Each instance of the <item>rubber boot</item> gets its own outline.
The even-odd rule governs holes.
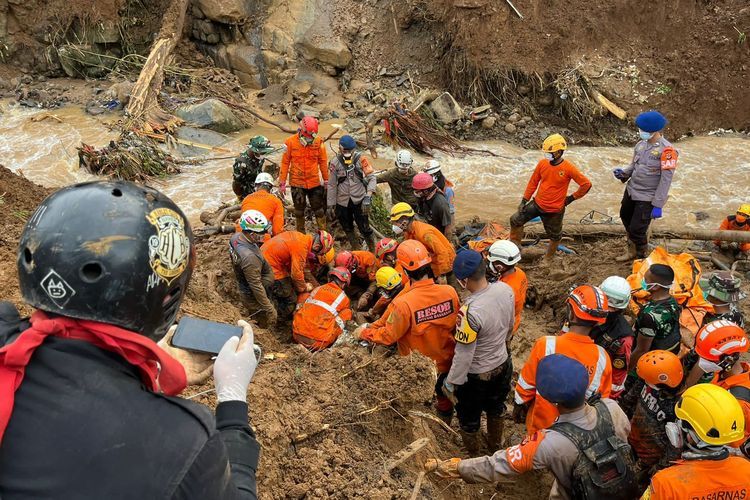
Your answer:
[[[480,444],[481,440],[481,436],[480,432],[467,432],[460,429],[460,435],[461,435],[464,447],[470,457],[476,457],[481,456],[481,448]]]
[[[316,219],[317,225],[319,230],[325,231],[326,229],[327,220],[325,214],[321,214],[323,215],[316,215]]]
[[[504,425],[504,421],[502,416],[487,416],[487,438],[489,453],[492,454],[502,448],[502,440]]]
[[[524,235],[524,229],[521,225],[521,227],[511,227],[509,239],[519,247],[520,250],[521,245]]]
[[[647,257],[648,253],[648,245],[646,244],[644,245],[635,247],[635,257],[638,259],[643,259]]]
[[[550,240],[544,258],[547,262],[551,261],[556,254],[558,247],[560,243],[560,240]]]
[[[627,245],[628,243],[627,253],[619,256],[615,258],[615,261],[621,263],[631,261],[636,258],[636,249],[635,245],[632,241],[628,240]]]
[[[369,251],[373,253],[375,253],[376,244],[375,239],[373,234],[369,234],[371,235],[365,237],[365,240]]]
[[[304,215],[300,216],[296,216],[295,218],[297,231],[304,234],[306,232],[305,227],[305,219]]]
[[[360,242],[355,232],[351,231],[346,233],[347,239],[349,241],[350,245],[352,251],[359,250],[361,249]]]

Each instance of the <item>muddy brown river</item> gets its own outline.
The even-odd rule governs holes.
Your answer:
[[[75,149],[82,141],[100,148],[117,135],[105,126],[117,118],[86,115],[79,107],[68,107],[49,111],[10,107],[5,103],[0,119],[0,163],[42,185],[54,187],[95,178],[79,168]],[[655,223],[664,226],[686,225],[710,228],[717,226],[723,216],[734,211],[740,203],[750,202],[750,139],[740,136],[706,136],[686,139],[677,143],[680,159],[663,219]],[[498,140],[469,145],[490,150],[503,157],[475,156],[453,157],[437,154],[446,176],[456,184],[458,218],[475,215],[505,223],[519,202],[527,181],[541,155],[540,151],[526,150]],[[593,209],[617,218],[623,185],[611,176],[611,169],[629,163],[633,149],[624,147],[572,147],[566,155],[593,181],[593,187],[587,196],[568,207],[568,221],[578,220]],[[201,164],[184,166],[183,172],[162,182],[158,187],[175,199],[192,220],[196,220],[201,211],[214,208],[222,201],[231,201],[234,196],[231,190],[231,159],[205,161]],[[229,136],[221,147],[239,153],[250,136],[261,134],[268,136],[275,145],[281,145],[286,135],[271,126],[261,125]],[[395,151],[380,147],[376,168],[388,168],[392,163]],[[698,223],[695,216],[696,211],[707,212],[709,219]],[[321,133],[325,135],[331,130],[332,122],[321,125]],[[33,122],[45,114],[51,114],[57,117]],[[416,161],[421,166],[428,158],[418,157]],[[227,153],[211,153],[210,156],[227,156]],[[270,157],[279,162],[279,153]]]

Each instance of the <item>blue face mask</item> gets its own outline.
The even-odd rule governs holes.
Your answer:
[[[646,132],[642,130],[639,130],[639,136],[641,140],[649,140],[653,135],[653,133]]]
[[[642,278],[641,282],[641,286],[643,290],[648,291],[649,289],[649,285],[644,278],[643,280]]]

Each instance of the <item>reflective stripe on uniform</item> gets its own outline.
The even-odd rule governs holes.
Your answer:
[[[519,375],[517,384],[518,383],[523,389],[527,390],[531,390],[535,389],[535,386],[525,381],[523,377]]]
[[[324,302],[318,300],[314,298],[318,289],[316,289],[306,300],[305,302],[314,305],[319,306],[333,315],[336,322],[343,332],[345,331],[345,325],[344,321],[340,318],[337,309],[338,305],[343,301],[346,296],[343,290],[331,305]]]
[[[625,385],[614,385],[613,383],[611,390],[612,393],[616,393],[624,390],[625,389]]]
[[[547,356],[555,353],[556,351],[556,337],[554,336],[545,336],[545,356]]]
[[[606,367],[607,361],[607,356],[603,347],[598,345],[596,345],[598,352],[598,357],[594,375],[590,385],[586,392],[586,398],[599,391],[601,385],[601,381],[603,373]]]

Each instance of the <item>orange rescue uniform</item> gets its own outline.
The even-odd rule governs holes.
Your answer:
[[[336,285],[332,283],[328,283],[317,288],[311,292],[294,315],[292,328],[295,341],[314,351],[325,349],[333,344],[343,332],[345,328],[345,321],[352,320],[352,314],[349,297]]]
[[[590,189],[592,185],[590,180],[578,170],[574,164],[565,159],[559,165],[552,165],[550,161],[542,158],[537,165],[527,185],[523,198],[529,201],[536,191],[535,202],[544,213],[560,213],[564,208],[569,185],[571,180],[575,181],[579,187],[572,195],[576,200],[582,198]]]
[[[587,398],[597,392],[601,394],[602,398],[610,397],[612,381],[612,370],[610,358],[604,348],[595,344],[591,338],[584,335],[572,333],[566,333],[559,336],[547,336],[539,338],[534,345],[527,361],[520,372],[515,393],[515,403],[520,404],[532,403],[527,415],[526,424],[528,435],[549,427],[559,415],[557,408],[538,394],[536,390],[536,372],[538,364],[544,356],[556,353],[562,354],[578,361],[586,367],[589,374],[589,386],[586,393]]]
[[[304,272],[308,256],[311,251],[313,241],[313,237],[296,231],[286,231],[270,239],[261,246],[261,253],[273,270],[275,279],[279,280],[290,276],[297,292],[304,292],[306,287]]]
[[[526,273],[518,267],[516,267],[514,272],[501,277],[501,281],[507,284],[513,289],[514,297],[515,318],[513,332],[514,333],[518,330],[527,294],[528,284]]]
[[[368,251],[351,251],[352,255],[356,257],[358,262],[358,266],[356,272],[354,273],[358,278],[373,281],[375,278],[375,274],[378,268],[377,264],[378,262],[374,254]]]
[[[746,423],[744,437],[740,440],[732,444],[732,446],[738,447],[750,437],[750,364],[742,362],[743,373],[719,380],[719,375],[715,374],[711,383],[730,391],[735,397],[741,406]]]
[[[400,355],[407,355],[414,349],[435,361],[438,373],[448,373],[451,367],[455,345],[454,333],[459,305],[458,297],[454,289],[447,285],[437,285],[430,278],[413,283],[410,288],[402,291],[392,302],[383,317],[382,327],[377,322],[361,331],[361,339],[384,345],[391,345],[397,342]]]
[[[272,225],[271,237],[279,234],[284,231],[284,209],[283,204],[279,198],[263,189],[252,193],[244,198],[241,204],[241,212],[243,213],[248,210],[256,210],[262,213]],[[236,231],[240,231],[239,224],[235,224]]]
[[[668,468],[658,472],[652,477],[651,484],[641,498],[647,500],[736,499],[747,499],[750,495],[750,462],[743,457],[731,456],[723,460],[683,460]]]
[[[743,231],[750,231],[750,223],[745,223],[747,224],[741,226],[736,224],[735,220],[735,216],[729,216],[723,220],[719,228],[720,230]],[[750,243],[741,243],[739,246],[740,251],[750,253]],[[713,241],[715,245],[720,245],[722,240],[717,239]]]
[[[320,176],[324,181],[328,181],[328,162],[325,146],[320,137],[316,137],[311,145],[305,147],[300,141],[299,134],[295,134],[285,140],[286,150],[282,156],[279,179],[281,183],[286,183],[289,175],[289,186],[310,189],[321,186]]]
[[[427,249],[432,259],[431,266],[435,277],[439,277],[452,271],[453,262],[456,256],[455,250],[443,233],[439,231],[432,225],[416,220],[412,222],[410,230],[404,233],[404,239],[413,239],[422,243]]]

